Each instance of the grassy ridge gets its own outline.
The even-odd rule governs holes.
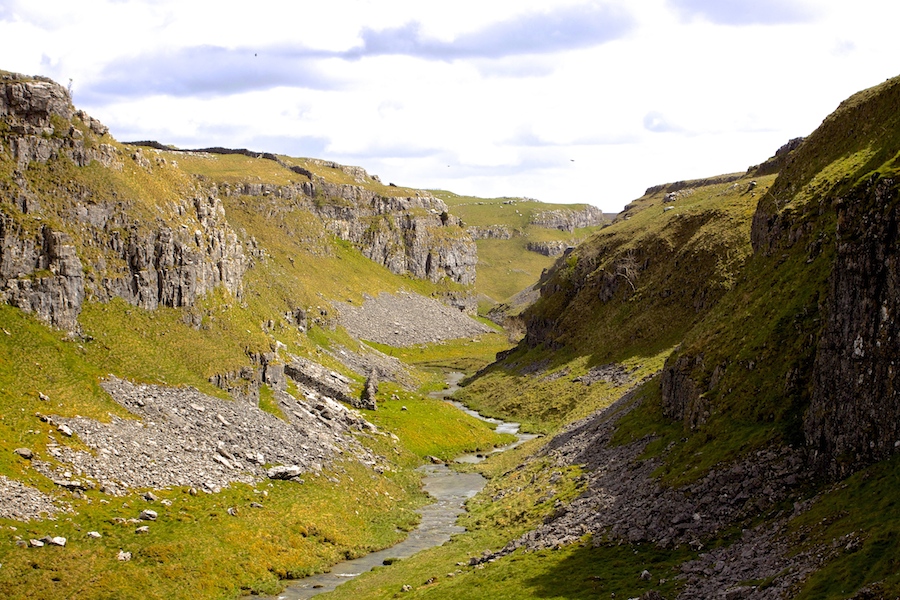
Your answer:
[[[571,382],[594,367],[615,363],[629,371],[632,384],[661,369],[667,357],[689,331],[740,280],[742,270],[751,253],[749,230],[756,201],[773,183],[775,175],[758,178],[746,177],[733,182],[700,185],[680,194],[675,201],[665,199],[667,189],[660,189],[633,202],[626,217],[595,233],[549,273],[542,285],[548,292],[522,314],[530,329],[529,337],[510,356],[479,374],[463,393],[466,401],[487,414],[504,414],[522,422],[532,430],[547,432],[613,402],[625,389],[600,382],[587,386]]]
[[[583,204],[549,204],[537,201],[518,198],[481,198],[458,195],[447,191],[438,190],[433,193],[447,204],[453,214],[459,216],[467,226],[504,226],[514,235],[510,240],[488,239],[476,240],[478,252],[477,278],[475,288],[481,297],[480,312],[487,312],[494,304],[508,301],[512,296],[535,283],[544,269],[550,268],[556,261],[556,257],[548,257],[526,249],[528,242],[561,241],[574,245],[583,240],[602,226],[589,227],[568,232],[532,225],[532,218],[539,213],[551,210],[580,210],[588,206]]]

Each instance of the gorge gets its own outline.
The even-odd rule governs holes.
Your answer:
[[[364,170],[324,160],[220,148],[181,150],[155,142],[119,143],[102,123],[72,106],[67,90],[48,79],[2,72],[0,84],[0,593],[9,598],[228,598],[277,594],[286,583],[365,556],[376,568],[331,591],[327,598],[858,598],[894,598],[899,594],[897,493],[900,401],[894,385],[897,358],[900,78],[848,97],[815,131],[743,172],[653,186],[612,220],[591,206],[545,204],[522,198],[479,199],[385,184]],[[449,463],[464,452],[489,458],[451,466],[474,492],[451,494],[460,518],[448,542],[412,555],[394,546],[428,523],[421,469]],[[455,372],[466,372],[452,398],[486,416],[519,423],[529,438],[500,454],[509,434],[431,395]]]

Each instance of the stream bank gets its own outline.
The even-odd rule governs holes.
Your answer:
[[[383,564],[385,560],[407,558],[423,550],[444,544],[455,534],[465,532],[464,528],[456,525],[457,518],[465,511],[464,502],[485,488],[486,480],[480,473],[460,473],[443,464],[427,464],[418,469],[424,474],[423,481],[424,490],[434,498],[435,502],[420,509],[421,521],[418,527],[403,541],[389,548],[335,564],[329,572],[317,574],[293,582],[281,593],[266,600],[301,600],[331,591],[346,581]],[[493,450],[491,454],[508,450],[528,440],[536,438],[535,434],[519,434],[519,424],[484,417],[458,402],[446,399],[459,389],[458,383],[465,377],[462,373],[449,373],[447,379],[448,385],[446,389],[430,393],[432,397],[443,399],[470,415],[496,425],[497,433],[509,433],[518,437],[516,442]],[[457,463],[478,463],[486,458],[485,453],[467,453],[454,458]]]

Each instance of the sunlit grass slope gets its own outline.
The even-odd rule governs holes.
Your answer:
[[[522,198],[483,198],[462,196],[446,191],[433,191],[435,195],[446,203],[453,214],[459,216],[467,226],[485,227],[498,226],[506,227],[513,236],[509,239],[484,239],[476,240],[479,258],[477,270],[476,290],[482,298],[480,305],[481,310],[486,311],[496,303],[505,302],[517,293],[536,283],[542,271],[552,266],[557,258],[545,256],[527,249],[528,242],[560,241],[574,246],[602,226],[596,226],[578,229],[572,232],[532,225],[532,218],[539,213],[554,210],[583,210],[587,205],[581,204],[550,204]]]

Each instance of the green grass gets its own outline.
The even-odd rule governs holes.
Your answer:
[[[269,413],[284,421],[289,422],[276,401],[273,390],[266,385],[261,385],[259,392],[259,408],[264,411]]]
[[[498,416],[519,421],[525,431],[551,433],[563,425],[609,405],[617,399],[631,386],[661,368],[671,349],[667,349],[654,356],[636,356],[623,361],[622,365],[630,374],[630,382],[622,387],[601,381],[588,385],[573,380],[587,372],[594,365],[589,363],[588,357],[573,357],[537,349],[526,353],[519,350],[502,364],[493,366],[469,382],[457,395],[462,402],[488,416]],[[519,369],[511,367],[510,363],[519,365],[546,364],[546,371],[523,374]]]
[[[556,257],[548,257],[526,249],[528,242],[547,241],[564,241],[574,245],[602,227],[597,226],[566,232],[530,224],[535,214],[551,210],[583,210],[587,205],[581,204],[551,204],[518,198],[483,198],[460,196],[450,192],[438,190],[433,193],[447,204],[451,213],[461,218],[466,225],[480,227],[502,225],[508,228],[514,235],[510,240],[490,239],[477,240],[478,254],[477,276],[475,288],[481,299],[479,311],[485,313],[496,304],[505,302],[519,292],[537,282],[543,270],[551,267],[556,261]]]
[[[797,539],[796,551],[807,551],[812,548],[824,547],[825,564],[805,581],[794,597],[804,600],[816,598],[851,598],[862,587],[875,582],[879,598],[895,598],[900,594],[900,504],[897,500],[897,491],[900,487],[900,459],[894,457],[855,474],[815,499],[809,511],[790,521],[791,532]]]
[[[465,414],[446,402],[404,390],[388,383],[381,383],[377,411],[364,411],[367,419],[399,437],[404,447],[419,457],[434,456],[446,461],[464,452],[482,451],[514,441],[513,436],[496,434],[488,423]]]
[[[133,518],[146,503],[136,495],[113,499],[91,490],[80,500],[65,494],[78,515],[27,524],[8,522],[16,531],[5,529],[8,539],[61,535],[70,539],[66,548],[20,549],[12,543],[0,545],[0,594],[10,598],[29,597],[37,588],[45,598],[87,597],[231,598],[254,591],[275,593],[282,578],[300,576],[326,568],[331,563],[396,543],[418,520],[412,510],[425,500],[418,490],[419,476],[411,471],[427,454],[449,458],[465,450],[487,449],[507,440],[482,423],[443,403],[383,384],[379,410],[368,415],[384,430],[397,434],[398,443],[381,436],[362,436],[362,441],[397,465],[394,472],[381,476],[352,463],[336,466],[337,484],[324,477],[305,477],[307,483],[263,482],[252,488],[235,484],[220,494],[191,496],[182,489],[163,490],[156,495],[173,501],[172,507],[162,509],[148,536],[135,536],[134,525],[118,525],[115,518]],[[49,429],[33,415],[38,412],[108,419],[109,413],[129,416],[96,385],[108,373],[159,383],[188,383],[221,394],[199,375],[212,365],[226,364],[233,345],[215,323],[228,323],[224,317],[197,331],[183,324],[175,310],[142,311],[119,302],[85,306],[84,328],[93,340],[73,340],[13,308],[0,306],[0,415],[0,473],[55,494],[57,488],[11,451],[25,445],[43,457]],[[129,564],[115,560],[119,548],[135,553]],[[261,406],[266,409],[271,400],[271,390],[261,389]],[[84,537],[90,529],[104,534],[100,541]],[[226,514],[230,506],[238,507],[238,518]],[[249,508],[250,501],[263,503],[264,509]],[[50,404],[37,398],[38,391],[50,397]],[[240,351],[231,358],[241,365]]]
[[[476,338],[467,338],[445,341],[440,343],[397,348],[370,341],[365,343],[412,366],[439,372],[454,371],[473,373],[493,362],[497,353],[509,349],[511,345],[506,335],[498,332],[480,335]],[[488,324],[496,330],[496,325],[489,323]]]
[[[418,519],[413,509],[424,501],[411,474],[386,478],[349,462],[332,475],[339,478],[335,484],[322,476],[300,484],[293,482],[263,482],[254,486],[234,485],[217,494],[192,496],[182,489],[162,490],[156,496],[172,501],[171,506],[146,502],[137,495],[107,499],[97,492],[88,492],[86,500],[76,501],[78,515],[27,524],[3,521],[7,542],[0,545],[0,593],[5,598],[31,598],[38,592],[42,598],[233,598],[253,592],[274,593],[282,586],[280,579],[319,572],[335,561],[363,554],[398,542]],[[13,543],[16,536],[27,538],[50,535],[67,537],[66,548],[19,548]],[[136,525],[115,520],[135,518],[145,506],[160,513],[147,535],[135,535]],[[132,552],[133,558],[129,563],[116,560],[120,549]],[[104,536],[96,540],[85,536],[92,529]],[[228,515],[227,508],[237,508],[237,516]],[[262,503],[263,508],[251,508],[250,502]]]
[[[365,574],[341,586],[325,597],[330,599],[357,598],[396,598],[403,585],[413,588],[401,595],[412,598],[584,598],[609,597],[614,593],[619,597],[633,597],[655,588],[670,598],[682,585],[675,577],[678,564],[692,557],[688,550],[665,551],[642,545],[633,547],[602,543],[594,545],[590,539],[558,549],[524,553],[520,550],[497,561],[474,567],[468,565],[469,558],[480,555],[486,550],[496,550],[538,524],[553,511],[557,500],[565,502],[580,493],[578,468],[555,468],[545,460],[530,461],[522,467],[500,473],[496,460],[508,465],[516,462],[503,453],[482,464],[495,475],[485,490],[467,503],[468,511],[459,521],[468,531],[455,537],[448,543]],[[649,568],[654,578],[649,582],[641,581],[639,574]],[[660,586],[659,579],[668,580]]]

